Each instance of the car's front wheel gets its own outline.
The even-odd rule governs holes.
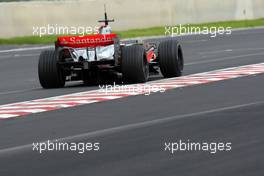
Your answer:
[[[178,41],[176,40],[166,40],[168,41],[164,41],[159,44],[158,53],[159,60],[159,64],[161,72],[164,77],[174,77],[181,76],[182,74],[183,69],[184,65],[184,61],[182,48]]]

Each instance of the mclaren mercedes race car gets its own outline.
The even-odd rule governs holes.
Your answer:
[[[177,40],[173,39],[166,40],[159,43],[147,43],[136,41],[128,43],[122,43],[117,34],[112,33],[111,29],[108,23],[115,21],[107,19],[107,15],[105,11],[105,19],[98,22],[104,22],[104,25],[100,27],[98,34],[83,36],[66,36],[58,37],[55,43],[55,49],[51,50],[42,51],[39,57],[38,70],[39,79],[40,83],[43,88],[56,88],[63,87],[66,81],[70,81],[81,80],[87,84],[94,82],[97,78],[98,72],[103,71],[110,71],[117,74],[124,81],[130,83],[143,83],[147,81],[151,73],[159,74],[159,70],[164,77],[172,77],[181,76],[184,64],[183,53],[181,46]]]

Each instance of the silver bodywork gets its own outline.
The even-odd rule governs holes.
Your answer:
[[[78,62],[80,57],[90,62],[94,61],[107,60],[113,60],[114,58],[114,51],[115,53],[114,45],[110,45],[108,46],[101,46],[94,48],[77,48],[73,49],[73,53],[74,57],[73,57],[75,62]],[[103,26],[105,27],[101,27],[101,28],[99,31],[100,34],[108,34],[112,33],[112,30],[110,26]]]

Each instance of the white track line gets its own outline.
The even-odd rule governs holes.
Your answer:
[[[191,62],[185,64],[185,66],[195,65],[200,64],[206,63],[210,63],[222,61],[231,60],[244,58],[252,56],[263,56],[264,54],[264,52],[260,52],[260,53],[247,54],[241,55],[231,56],[218,58],[214,59],[206,60]]]
[[[203,111],[186,114],[171,116],[163,118],[146,121],[135,123],[124,125],[119,126],[105,129],[98,130],[80,134],[75,135],[61,138],[50,140],[51,141],[70,142],[86,140],[86,139],[91,138],[98,137],[111,134],[123,132],[125,131],[137,129],[151,126],[170,122],[181,119],[190,118],[197,116],[201,116],[199,117],[201,118],[205,117],[200,115],[204,115],[214,113],[231,110],[248,107],[252,106],[256,106],[264,103],[264,101],[259,101],[257,102],[253,102],[244,104],[240,104],[231,106],[212,109]],[[25,144],[27,145],[23,145],[1,149],[0,150],[0,156],[11,154],[13,155],[20,152],[27,151],[32,151],[32,144]]]
[[[4,53],[15,52],[26,51],[37,50],[46,49],[55,48],[52,46],[40,46],[38,47],[31,47],[19,48],[4,50],[0,50],[0,53]]]

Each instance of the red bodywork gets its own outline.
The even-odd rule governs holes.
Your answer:
[[[81,36],[66,36],[58,37],[57,40],[57,46],[64,47],[81,48],[90,47],[105,46],[114,44],[114,39],[119,37],[116,35],[118,34],[95,34],[97,35]]]
[[[156,58],[154,51],[154,47],[153,49],[150,49],[147,53],[147,61],[150,62]]]
[[[114,39],[116,39],[118,38],[117,34],[95,34],[97,35],[79,36],[62,36],[57,38],[56,46],[59,47],[81,48],[94,47],[102,46],[106,46],[114,44]],[[147,61],[150,62],[156,58],[154,51],[154,49],[153,47],[149,49],[146,52]]]

